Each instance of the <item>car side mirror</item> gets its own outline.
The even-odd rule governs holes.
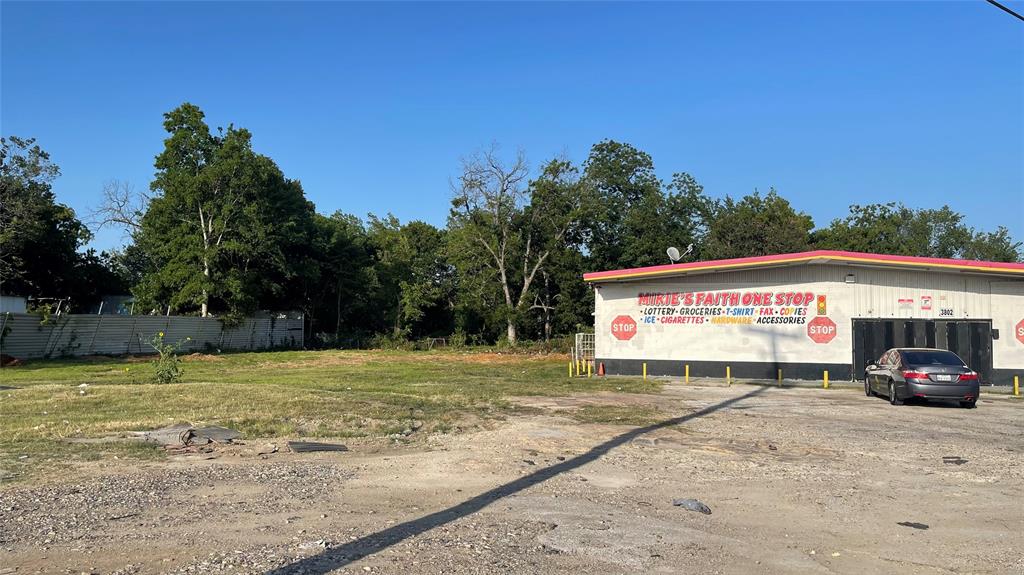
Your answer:
[[[866,369],[877,369],[877,365],[874,363],[869,363],[866,367]]]

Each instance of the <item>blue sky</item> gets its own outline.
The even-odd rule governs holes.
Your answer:
[[[822,226],[846,213],[848,204],[899,201],[918,208],[951,204],[980,229],[1006,225],[1018,240],[1024,240],[1024,24],[982,1],[956,2],[560,4],[135,3],[2,3],[1,133],[36,137],[63,170],[54,187],[59,199],[82,213],[95,203],[103,182],[114,177],[147,187],[164,137],[161,114],[187,100],[202,107],[211,126],[240,125],[253,131],[256,150],[275,159],[289,177],[299,179],[320,212],[387,213],[443,225],[448,211],[449,178],[457,173],[461,157],[494,141],[510,153],[522,147],[534,166],[559,153],[581,162],[592,144],[606,138],[629,142],[651,154],[663,179],[680,170],[692,173],[712,196],[739,195],[773,186]],[[120,244],[118,232],[101,232],[93,244],[102,249]],[[1024,2],[1007,2],[1021,12]]]

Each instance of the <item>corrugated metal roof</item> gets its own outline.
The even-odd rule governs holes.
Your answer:
[[[1006,276],[1024,278],[1024,264],[892,255],[826,250],[819,250],[798,253],[684,263],[586,273],[583,277],[586,282],[607,281],[626,281],[642,279],[759,268],[803,265],[844,263],[848,265],[889,268]]]

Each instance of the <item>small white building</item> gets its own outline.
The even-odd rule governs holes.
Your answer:
[[[980,375],[984,384],[1009,385],[1014,375],[1024,376],[1024,264],[926,258],[834,251],[809,252],[587,273],[583,278],[595,289],[595,359],[610,374],[640,374],[645,363],[649,374],[682,376],[688,364],[691,376],[724,377],[728,366],[734,378],[776,379],[780,369],[786,379],[820,379],[826,369],[832,379],[861,379],[865,366],[891,347],[939,347],[956,352]]]

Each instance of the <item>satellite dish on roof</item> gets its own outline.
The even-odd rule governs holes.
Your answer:
[[[666,252],[672,263],[676,262],[682,257],[678,249],[674,247],[669,247]]]

